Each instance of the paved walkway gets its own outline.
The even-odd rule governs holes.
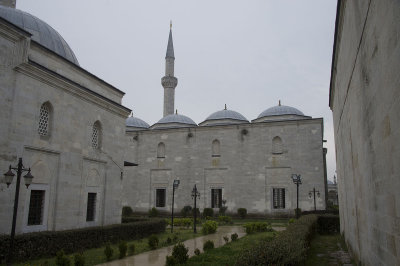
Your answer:
[[[165,266],[166,256],[172,254],[173,245],[170,246],[166,247],[151,251],[150,251],[133,256],[103,264],[100,265],[107,266],[135,266],[156,265]],[[197,247],[201,252],[203,247],[203,243],[208,240],[212,240],[214,242],[214,246],[217,247],[224,245],[226,243],[223,239],[224,236],[228,236],[230,239],[230,235],[236,232],[238,234],[239,238],[245,236],[244,228],[241,226],[223,226],[218,228],[217,232],[213,234],[202,236],[192,239],[187,240],[183,242],[185,246],[189,248],[188,253],[190,257],[194,255],[194,251]]]

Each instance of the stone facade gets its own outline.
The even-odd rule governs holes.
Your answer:
[[[330,106],[333,112],[336,151],[341,230],[350,248],[357,259],[364,265],[400,265],[400,163],[400,81],[399,77],[400,65],[400,5],[398,1],[382,0],[372,0],[370,1],[338,1],[338,8],[330,92]]]
[[[9,165],[16,166],[19,156],[23,159],[24,167],[31,167],[31,172],[34,177],[33,182],[27,190],[22,177],[21,182],[16,233],[49,230],[59,230],[120,223],[121,215],[121,173],[123,169],[123,155],[120,151],[125,148],[124,125],[130,110],[120,104],[124,93],[115,88],[32,39],[32,34],[0,17],[0,104],[2,108],[0,115],[0,168],[1,174],[7,171]],[[11,227],[16,180],[16,177],[8,188],[2,181],[0,187],[0,233],[10,233]],[[90,211],[92,217],[88,217],[89,209],[87,200],[92,192]],[[34,195],[38,196],[33,207]]]
[[[198,202],[200,209],[212,207],[212,189],[222,189],[222,199],[227,201],[228,212],[235,213],[238,208],[246,208],[248,213],[275,216],[285,216],[292,215],[296,206],[296,187],[291,178],[291,173],[301,174],[303,183],[300,187],[299,198],[299,207],[303,210],[314,210],[314,201],[307,195],[314,187],[322,192],[317,201],[317,209],[325,209],[325,192],[322,149],[322,119],[305,119],[301,120],[276,121],[259,123],[243,123],[239,125],[227,125],[156,129],[127,132],[128,147],[125,160],[137,162],[139,166],[127,170],[124,176],[124,186],[123,204],[131,206],[135,211],[146,212],[151,208],[156,206],[156,189],[166,189],[166,205],[158,210],[171,212],[172,183],[175,178],[180,180],[179,188],[175,191],[175,207],[178,211],[186,205],[192,205],[191,192],[195,183],[202,196]],[[281,188],[285,190],[285,208],[273,208],[273,188]],[[282,140],[281,150],[273,150],[273,140],[276,136]],[[165,155],[158,156],[157,149],[160,143],[164,143]],[[219,148],[212,147],[217,140]]]

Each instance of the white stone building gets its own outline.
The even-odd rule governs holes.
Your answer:
[[[161,211],[170,212],[172,200],[172,184],[174,179],[180,179],[180,185],[175,194],[175,207],[178,211],[186,205],[192,205],[191,192],[195,184],[200,192],[199,208],[215,208],[216,212],[224,199],[229,212],[236,212],[238,208],[246,208],[248,213],[273,216],[292,215],[296,206],[296,187],[291,178],[291,174],[301,174],[302,180],[299,196],[299,207],[303,210],[314,210],[314,203],[308,193],[315,188],[320,192],[320,197],[316,199],[317,210],[325,209],[326,174],[324,170],[324,158],[326,151],[323,147],[323,118],[310,118],[294,107],[279,105],[266,109],[255,119],[250,122],[242,115],[236,111],[225,109],[213,113],[198,125],[188,117],[174,112],[174,95],[178,81],[174,74],[174,55],[172,34],[170,30],[167,48],[165,75],[162,79],[164,90],[164,117],[151,126],[139,118],[131,117],[127,119],[126,133],[128,144],[125,160],[136,162],[139,166],[127,170],[124,176],[124,184],[123,205],[131,206],[136,212],[146,212],[154,206]]]
[[[333,113],[337,166],[340,221],[341,230],[355,258],[363,265],[400,265],[400,112],[400,2],[387,0],[355,1],[339,0],[336,19],[335,42],[333,55],[329,105]]]
[[[92,74],[81,68],[71,49],[61,36],[46,23],[27,13],[15,9],[15,1],[0,1],[0,105],[2,106],[0,114],[0,171],[2,179],[10,164],[15,166],[21,156],[25,167],[30,167],[34,182],[27,190],[22,179],[21,184],[16,229],[16,233],[44,230],[57,230],[120,223],[121,211],[121,174],[124,162],[121,151],[125,146],[124,123],[131,110],[120,104],[124,93]],[[10,233],[16,184],[16,177],[8,188],[3,182],[0,186],[0,233]]]

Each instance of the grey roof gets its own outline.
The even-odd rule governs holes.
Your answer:
[[[148,128],[151,126],[144,121],[139,118],[131,116],[132,117],[127,118],[126,121],[126,126],[131,127],[144,128]]]
[[[304,114],[299,110],[293,107],[281,105],[279,105],[267,109],[261,113],[258,117],[259,118],[268,116],[272,116],[291,115],[295,115],[304,116]]]
[[[0,17],[25,30],[32,34],[32,39],[45,47],[77,65],[79,65],[78,61],[74,54],[72,50],[67,43],[60,34],[45,22],[30,14],[16,9],[3,6],[0,6]]]
[[[231,110],[224,109],[213,113],[207,117],[205,121],[212,120],[217,120],[230,119],[235,120],[244,121],[248,122],[248,120],[241,114],[235,111]]]
[[[192,125],[197,126],[197,124],[190,118],[186,116],[179,114],[171,114],[169,115],[168,115],[159,120],[156,124],[165,124],[174,123],[186,125]]]
[[[166,58],[175,58],[174,55],[173,42],[172,35],[172,31],[170,28],[168,43],[166,54]]]

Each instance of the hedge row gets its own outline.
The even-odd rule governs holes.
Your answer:
[[[150,221],[130,223],[106,226],[102,227],[93,227],[73,230],[59,231],[49,231],[23,234],[15,236],[14,245],[14,258],[17,260],[30,260],[45,257],[50,257],[55,256],[57,252],[63,249],[67,254],[93,248],[97,248],[103,246],[107,243],[116,243],[122,240],[128,240],[139,239],[147,236],[165,231],[166,224],[163,219],[154,219]],[[6,235],[0,235],[0,254],[7,254],[9,246],[10,236]]]
[[[151,219],[144,217],[127,216],[122,216],[121,221],[122,223],[126,223],[139,222],[149,221]]]
[[[340,220],[338,215],[331,215],[327,214],[325,215],[319,215],[318,218],[318,222],[317,227],[318,233],[323,234],[330,234],[339,233],[340,231]]]
[[[315,215],[306,215],[297,220],[293,223],[288,225],[287,229],[279,234],[272,240],[263,242],[263,243],[241,253],[236,261],[236,265],[297,265],[303,263],[312,237],[316,227],[318,217]]]

